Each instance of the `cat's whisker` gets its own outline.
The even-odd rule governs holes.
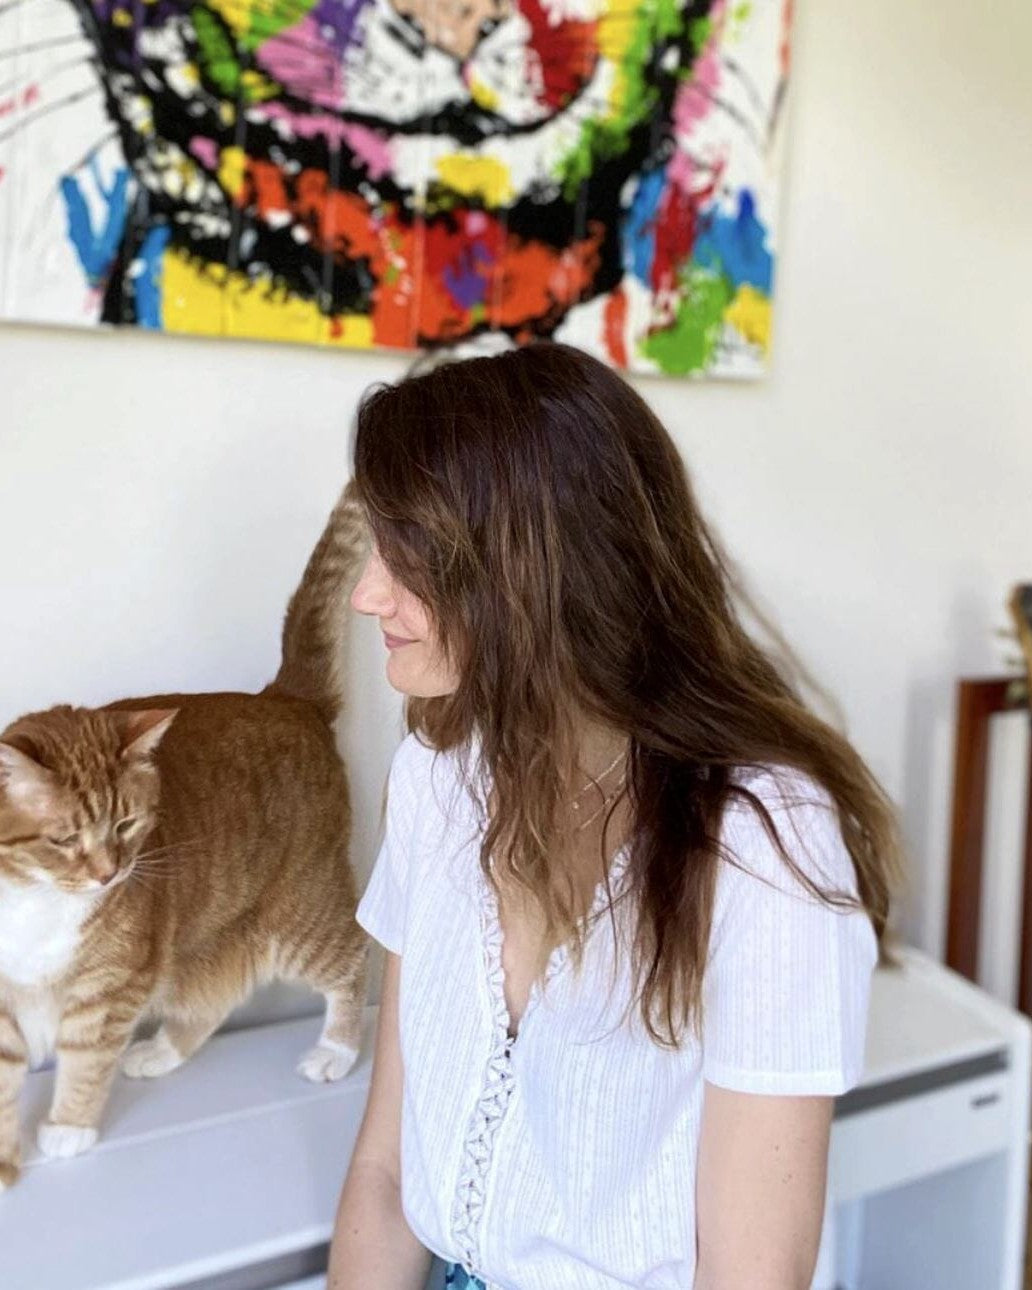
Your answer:
[[[4,132],[0,133],[0,143],[5,142],[35,124],[41,119],[59,110],[69,107],[93,95],[103,93],[103,88],[100,84],[87,87],[51,104],[24,118]]]
[[[730,117],[735,123],[741,127],[757,151],[763,152],[765,147],[764,141],[759,134],[756,128],[743,111],[732,104],[700,83],[692,81],[691,86],[693,91],[709,101],[714,108]]]
[[[163,857],[156,861],[135,861],[133,865],[133,869],[143,872],[156,874],[166,872],[172,867],[170,863],[166,863],[166,860],[174,860],[174,857],[170,858]]]
[[[7,3],[0,3],[0,20],[11,11],[21,7],[26,4],[31,2],[31,0],[7,0]]]
[[[11,59],[20,55],[52,49],[77,43],[82,45],[92,52],[92,47],[87,37],[79,33],[72,33],[46,40],[30,42],[26,45],[6,47],[0,50],[0,60]]]
[[[167,853],[179,851],[194,847],[199,847],[203,845],[202,839],[187,839],[189,840],[178,841],[145,850],[139,853],[137,857],[138,860],[159,856]]]
[[[97,152],[108,143],[118,138],[120,133],[119,128],[115,127],[98,138],[82,156],[79,160],[72,165],[65,173],[66,177],[72,175],[86,165]]]
[[[739,81],[758,113],[765,116],[767,110],[767,105],[752,79],[741,65],[725,53],[721,53],[720,58],[722,63],[729,73]]]
[[[144,870],[156,872],[163,871],[182,862],[179,855],[176,851],[171,851],[155,856],[145,856],[138,857],[133,861],[134,865]]]
[[[28,83],[35,86],[40,86],[60,74],[80,66],[86,67],[95,61],[88,55],[82,55],[49,68],[41,75],[37,75],[31,70],[27,70],[0,85],[0,94],[8,93],[20,85]]]

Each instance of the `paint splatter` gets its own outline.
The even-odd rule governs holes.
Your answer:
[[[791,0],[468,0],[280,0],[89,0],[91,20],[82,27],[126,165],[102,182],[91,159],[51,181],[62,194],[67,235],[86,283],[102,296],[101,319],[148,328],[301,339],[314,344],[448,345],[497,329],[517,343],[559,333],[620,367],[671,374],[762,371],[770,343],[775,244],[772,163],[788,71]],[[37,109],[45,63],[19,57],[16,82],[0,95],[0,128],[46,142],[69,118]],[[5,192],[20,191],[11,167],[44,166],[62,150],[20,145],[0,152]],[[14,207],[14,242],[27,215]],[[66,0],[71,15],[88,0]]]

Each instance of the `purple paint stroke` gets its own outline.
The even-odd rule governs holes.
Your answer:
[[[481,243],[474,242],[462,247],[459,256],[445,267],[442,275],[445,286],[453,300],[460,308],[467,309],[486,300],[489,280],[489,270],[492,263],[492,257],[488,248]]]
[[[320,27],[322,35],[341,55],[351,43],[360,43],[360,38],[356,40],[355,29],[360,13],[372,0],[319,0],[310,12],[310,16]]]

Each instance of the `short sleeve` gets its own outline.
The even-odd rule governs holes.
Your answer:
[[[867,1016],[872,973],[877,960],[877,942],[870,919],[863,910],[833,908],[809,892],[786,865],[751,804],[733,800],[726,813],[721,841],[737,862],[719,860],[707,965],[703,985],[703,1075],[708,1082],[742,1092],[838,1095],[856,1084],[862,1075]],[[784,846],[798,867],[821,889],[856,896],[856,875],[830,799],[818,785],[798,775],[786,779],[768,772],[747,785],[769,810]]]
[[[409,874],[411,868],[412,850],[418,818],[419,780],[416,763],[422,746],[411,733],[399,746],[392,759],[387,785],[384,836],[367,885],[356,912],[356,920],[376,940],[391,952],[401,954],[403,945]]]

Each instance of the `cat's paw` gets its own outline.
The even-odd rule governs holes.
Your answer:
[[[180,1066],[185,1060],[162,1028],[152,1038],[133,1043],[122,1056],[120,1063],[123,1073],[132,1078],[153,1077],[162,1075]]]
[[[358,1056],[357,1050],[345,1044],[329,1044],[324,1040],[304,1054],[296,1068],[298,1073],[308,1080],[315,1082],[327,1082],[341,1079],[351,1070]]]
[[[18,1178],[20,1173],[19,1163],[9,1160],[0,1160],[0,1193],[14,1185]]]
[[[98,1129],[90,1127],[52,1123],[48,1121],[40,1124],[37,1134],[38,1145],[43,1154],[50,1158],[61,1158],[74,1156],[89,1150],[98,1139]]]

